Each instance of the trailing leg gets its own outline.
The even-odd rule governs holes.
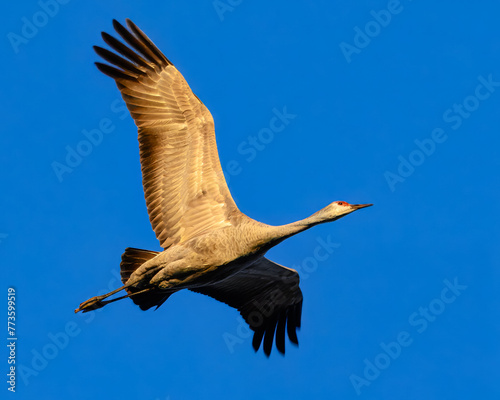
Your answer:
[[[130,297],[147,292],[154,288],[148,288],[115,298],[110,300],[104,301],[103,300],[112,295],[118,292],[127,288],[127,284],[117,289],[104,295],[92,297],[92,298],[80,304],[79,308],[75,310],[75,314],[82,310],[83,313],[104,307],[106,305],[115,301]]]

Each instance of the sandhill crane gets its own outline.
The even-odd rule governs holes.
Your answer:
[[[148,213],[154,231],[164,251],[160,252],[129,248],[125,249],[120,265],[123,286],[107,294],[94,297],[81,304],[75,312],[93,310],[120,299],[129,297],[143,310],[160,306],[176,291],[186,289],[207,295],[238,310],[254,332],[252,344],[256,352],[263,341],[264,354],[270,355],[275,335],[276,349],[284,355],[286,332],[291,343],[298,344],[296,329],[301,326],[302,295],[297,271],[277,264],[264,257],[267,251],[285,239],[318,224],[333,221],[371,204],[354,205],[341,201],[334,202],[307,218],[282,226],[271,226],[254,220],[239,211],[226,184],[217,152],[213,119],[209,111],[192,91],[181,74],[154,44],[134,23],[127,19],[128,30],[114,19],[113,26],[125,43],[103,32],[102,38],[116,53],[97,46],[93,47],[97,54],[114,66],[96,62],[98,69],[114,79],[137,126],[144,190]],[[124,289],[127,294],[110,300],[104,299]]]

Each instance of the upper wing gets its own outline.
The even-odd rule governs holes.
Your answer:
[[[263,339],[265,355],[270,356],[274,337],[276,333],[276,346],[279,352],[284,355],[286,330],[291,343],[298,344],[296,329],[300,327],[303,296],[299,286],[299,277],[296,271],[277,264],[263,257],[257,263],[218,283],[202,287],[193,288],[190,290],[210,296],[239,310],[245,320],[254,332],[252,344],[256,352],[259,348]]]
[[[208,230],[230,225],[232,215],[238,211],[229,191],[221,168],[216,145],[213,119],[209,111],[193,93],[182,75],[141,30],[127,19],[128,30],[114,19],[113,27],[129,46],[103,32],[102,37],[110,47],[125,58],[95,45],[97,54],[120,69],[101,63],[95,63],[101,71],[114,79],[138,128],[143,184],[148,212],[153,229],[163,248],[187,240]]]

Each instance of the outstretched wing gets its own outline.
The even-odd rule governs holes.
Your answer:
[[[299,286],[299,275],[295,270],[284,267],[265,258],[261,258],[258,262],[219,283],[190,289],[193,291],[204,294],[239,310],[242,316],[254,332],[252,344],[256,352],[263,341],[263,350],[268,357],[271,352],[274,336],[276,336],[276,347],[280,353],[285,354],[285,337],[287,331],[290,342],[298,344],[296,329],[300,328],[303,296]]]
[[[97,46],[93,47],[97,54],[118,68],[100,63],[95,63],[101,71],[114,79],[138,128],[143,184],[148,212],[153,229],[162,247],[166,248],[175,243],[186,241],[206,231],[231,225],[231,217],[239,212],[232,198],[224,178],[217,151],[213,119],[209,111],[193,93],[182,75],[142,31],[128,19],[128,30],[114,19],[113,26],[126,44],[103,32],[103,39],[116,53]]]

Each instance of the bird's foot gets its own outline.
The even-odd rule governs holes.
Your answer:
[[[75,310],[75,313],[82,311],[83,313],[91,311],[97,309],[101,308],[108,302],[102,302],[102,300],[107,297],[105,296],[96,296],[80,304],[79,308]]]

